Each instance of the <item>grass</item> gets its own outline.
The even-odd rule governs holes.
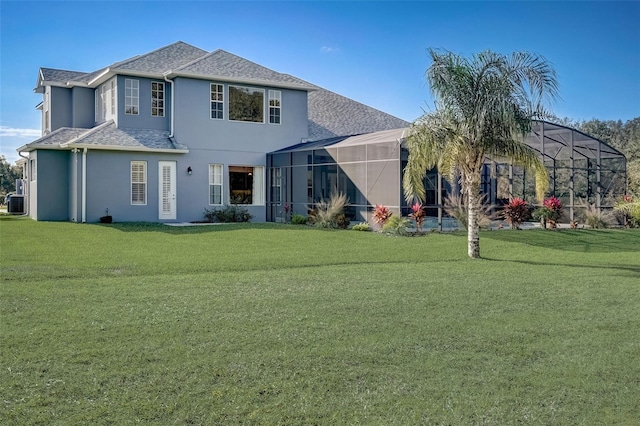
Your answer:
[[[640,377],[640,234],[638,230],[495,231],[481,233],[482,260],[466,258],[466,233],[433,234],[414,238],[389,237],[373,233],[323,230],[288,225],[251,224],[180,228],[146,224],[82,225],[0,217],[1,256],[0,331],[0,424],[548,424],[638,424]]]

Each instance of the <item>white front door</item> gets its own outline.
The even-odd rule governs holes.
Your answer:
[[[176,161],[159,161],[158,165],[159,175],[159,219],[164,220],[171,220],[176,219]]]

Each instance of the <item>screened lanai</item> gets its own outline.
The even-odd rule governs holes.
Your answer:
[[[267,221],[283,221],[291,212],[306,215],[315,202],[327,198],[335,191],[347,194],[350,203],[346,212],[352,221],[369,221],[375,204],[384,204],[397,214],[408,215],[409,209],[402,191],[402,173],[409,154],[402,144],[408,132],[406,128],[298,144],[268,155],[269,178],[268,183]],[[537,121],[525,142],[539,152],[549,172],[550,184],[548,195],[558,197],[565,205],[565,220],[580,219],[588,203],[602,209],[611,208],[616,200],[626,192],[626,161],[625,156],[605,143],[576,130],[547,122]],[[513,197],[523,197],[532,204],[536,203],[533,173],[511,165],[499,159],[487,159],[482,176],[482,192],[486,194],[487,202],[499,206]],[[444,216],[443,201],[445,196],[455,190],[435,169],[424,177],[427,213],[433,223],[441,224]]]

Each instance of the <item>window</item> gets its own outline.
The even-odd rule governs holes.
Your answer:
[[[209,164],[209,205],[222,205],[222,183],[223,165],[219,164]]]
[[[264,205],[264,167],[229,166],[229,180],[230,202],[234,204]]]
[[[151,116],[164,117],[164,82],[151,82],[151,96],[152,100],[151,109]]]
[[[104,121],[106,120],[107,110],[107,88],[106,84],[104,84],[100,86],[100,88],[101,110],[100,121]]]
[[[116,83],[115,78],[111,80],[110,85],[111,97],[110,95],[111,107],[111,116],[115,118],[116,112]]]
[[[272,168],[271,171],[271,203],[281,204],[281,184],[282,168]]]
[[[125,114],[134,115],[139,115],[139,81],[132,79],[125,79]]]
[[[31,181],[34,182],[37,180],[37,172],[36,161],[35,159],[31,159],[30,161],[30,165]]]
[[[43,117],[44,121],[43,128],[43,135],[47,133],[50,129],[49,120],[49,93],[45,91],[44,97],[43,108]]]
[[[274,90],[268,90],[269,102],[269,123],[274,124],[281,124],[281,92]]]
[[[229,120],[262,123],[264,123],[264,90],[237,86],[229,86]]]
[[[223,85],[219,84],[215,84],[211,83],[211,119],[224,119],[224,98]]]
[[[145,161],[131,161],[131,205],[146,205],[146,186],[147,182],[146,163]]]
[[[99,124],[102,115],[100,109],[101,105],[100,94],[100,87],[97,87],[95,91],[94,98],[95,96],[95,104],[94,108],[95,114],[95,122]]]

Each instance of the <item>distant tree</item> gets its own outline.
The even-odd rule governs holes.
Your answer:
[[[0,195],[3,201],[5,195],[10,192],[15,192],[15,181],[22,177],[21,168],[17,166],[12,166],[6,159],[5,155],[0,155]]]
[[[605,121],[594,119],[580,123],[578,128],[584,132],[605,142],[624,153],[627,159],[627,180],[628,192],[640,197],[640,117],[637,117],[624,123],[620,120],[614,121]]]
[[[548,176],[542,161],[535,151],[524,143],[524,136],[530,131],[532,119],[547,117],[543,104],[546,100],[555,98],[557,94],[557,83],[555,71],[543,57],[524,52],[503,55],[487,50],[468,59],[450,52],[440,52],[430,49],[432,63],[425,74],[437,104],[435,112],[427,114],[417,120],[407,141],[409,153],[408,163],[405,169],[404,190],[408,200],[415,198],[424,200],[423,178],[428,170],[435,166],[452,180],[458,177],[468,210],[468,255],[472,258],[480,257],[478,216],[481,203],[480,188],[482,167],[487,157],[510,159],[516,165],[535,169],[538,197],[542,198],[548,183]]]

